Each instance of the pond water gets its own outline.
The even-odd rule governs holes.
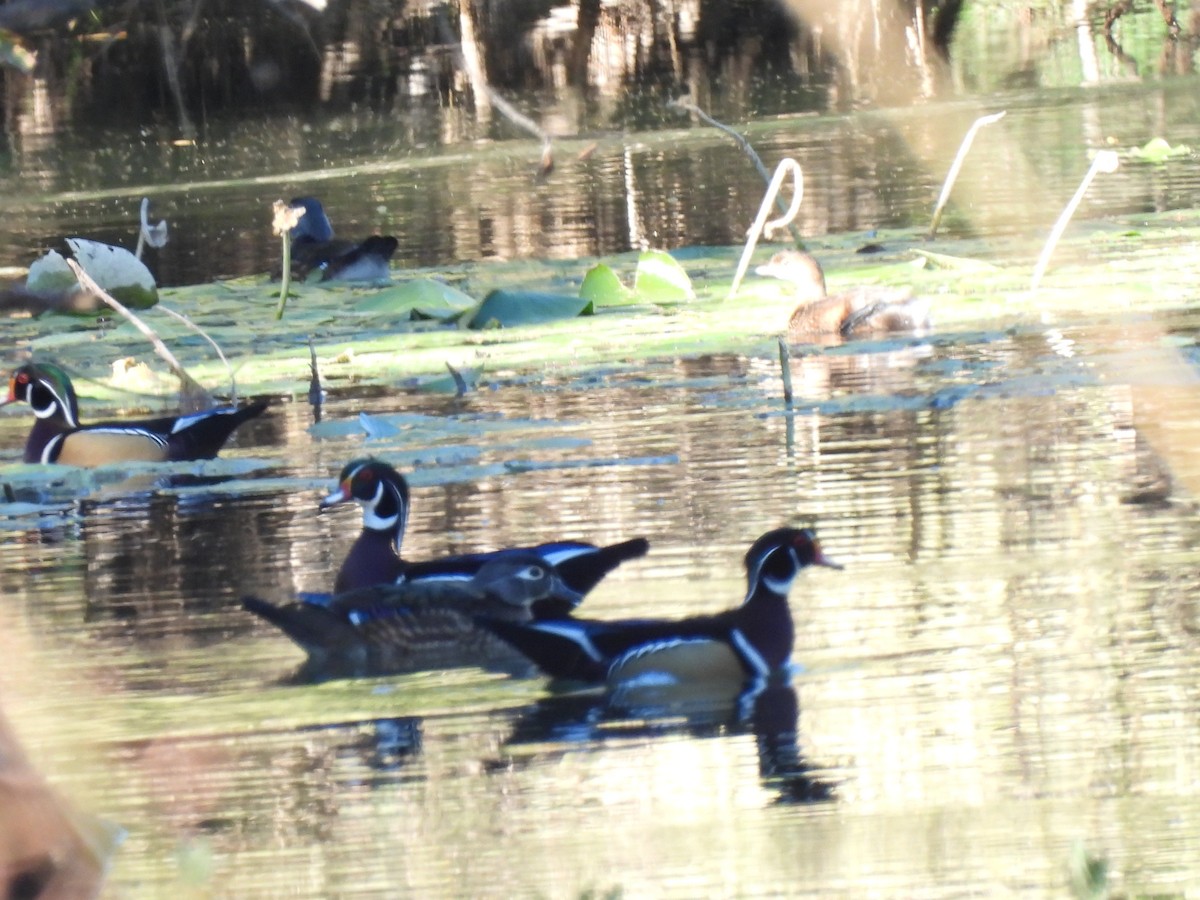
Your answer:
[[[5,649],[4,708],[39,766],[81,807],[127,830],[110,872],[110,896],[324,897],[1064,896],[1071,867],[1092,856],[1125,895],[1200,893],[1200,656],[1195,505],[1144,410],[1164,383],[1129,362],[1196,339],[1196,317],[1171,313],[944,333],[932,338],[799,352],[791,362],[798,401],[785,409],[774,344],[765,338],[729,354],[533,374],[494,371],[491,384],[460,401],[394,390],[334,390],[326,420],[409,412],[412,423],[389,438],[310,433],[310,408],[284,401],[243,429],[224,456],[246,476],[224,487],[125,482],[30,514],[0,503],[0,645]],[[67,233],[132,245],[130,222],[143,195],[172,223],[172,242],[149,260],[163,285],[266,272],[276,261],[267,208],[275,198],[318,193],[343,234],[396,233],[402,267],[738,242],[763,189],[744,155],[718,132],[665,116],[663,130],[640,132],[557,108],[556,170],[536,180],[539,147],[527,140],[493,140],[465,115],[352,114],[319,125],[291,118],[211,126],[198,144],[174,146],[169,130],[19,137],[1,177],[0,262],[25,263]],[[652,709],[469,670],[299,685],[287,681],[301,655],[283,636],[240,609],[239,597],[325,589],[360,525],[355,508],[317,515],[316,503],[344,462],[369,450],[412,472],[413,508],[405,550],[411,558],[569,537],[609,542],[644,534],[653,552],[613,573],[586,601],[588,616],[681,615],[733,606],[745,593],[740,557],[758,534],[784,523],[812,524],[845,570],[805,572],[792,590],[797,673],[753,701]],[[977,115],[1005,108],[1009,116],[980,135],[943,228],[949,235],[1043,235],[1100,147],[1132,148],[1156,137],[1200,147],[1200,97],[1194,77],[1147,84],[1002,93],[899,110],[769,117],[739,125],[769,163],[794,154],[808,173],[800,229],[810,237],[925,224],[961,137]],[[1200,179],[1193,154],[1158,165],[1130,163],[1093,185],[1083,215],[1200,207]],[[29,419],[0,415],[0,463],[17,460]],[[5,368],[22,358],[9,341]]]
[[[335,395],[326,419],[408,411],[427,422],[382,440],[311,436],[306,405],[276,406],[224,455],[264,463],[261,487],[114,489],[41,520],[7,519],[0,554],[3,629],[11,651],[5,704],[39,764],[83,806],[128,829],[109,878],[113,896],[157,896],[180,890],[223,896],[860,896],[1063,895],[1070,862],[1090,853],[1129,894],[1180,894],[1200,888],[1200,821],[1194,801],[1198,773],[1197,511],[1135,429],[1140,381],[1126,361],[1139,345],[1123,335],[1140,320],[945,335],[909,346],[865,343],[794,359],[798,401],[788,415],[767,345],[737,355],[666,361],[553,380],[503,379],[460,402],[402,395]],[[625,708],[592,694],[554,695],[540,679],[508,679],[470,670],[297,686],[286,682],[301,656],[284,637],[239,609],[238,596],[253,591],[281,601],[298,589],[321,590],[359,528],[357,509],[316,514],[321,490],[343,462],[369,449],[413,471],[413,512],[405,551],[413,558],[566,536],[605,541],[647,535],[651,556],[620,567],[586,601],[589,616],[678,615],[735,605],[744,590],[739,558],[754,536],[781,523],[812,523],[845,570],[805,572],[792,591],[798,674],[748,707]],[[3,446],[18,447],[25,420],[0,418]],[[1178,316],[1152,327],[1194,335],[1196,320]]]
[[[174,146],[168,132],[89,134],[87,142],[61,138],[28,148],[0,178],[9,213],[0,223],[0,261],[25,265],[72,234],[132,247],[140,198],[152,198],[152,218],[171,222],[171,242],[147,258],[162,285],[194,284],[218,277],[264,273],[279,266],[279,242],[270,232],[270,203],[303,194],[322,196],[338,233],[350,237],[381,231],[399,238],[398,266],[425,267],[474,260],[600,256],[648,246],[662,249],[739,243],[757,210],[765,186],[749,160],[727,136],[668,111],[664,100],[662,129],[629,132],[585,119],[568,120],[556,145],[556,168],[544,180],[535,177],[541,148],[530,140],[476,141],[478,126],[461,122],[443,139],[401,116],[349,115],[317,127],[293,118],[212,126],[212,134],[198,145]],[[1097,149],[1130,150],[1158,137],[1175,145],[1200,146],[1200,94],[1195,77],[1143,85],[1012,92],[973,99],[840,115],[800,113],[738,124],[770,168],[789,154],[803,164],[806,188],[797,227],[806,236],[927,225],[944,178],[971,122],[984,114],[1007,109],[1007,118],[981,133],[962,173],[941,231],[947,235],[1013,233],[1044,235],[1074,191]],[[1159,164],[1132,163],[1092,186],[1081,217],[1200,206],[1200,173],[1191,154]]]

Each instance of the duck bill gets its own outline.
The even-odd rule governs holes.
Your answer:
[[[831,558],[825,554],[819,544],[814,546],[815,554],[812,563],[815,565],[819,565],[839,570],[844,569],[844,565]]]
[[[321,500],[318,507],[320,511],[326,510],[336,505],[350,501],[352,497],[350,481],[347,479],[339,484],[336,490]]]

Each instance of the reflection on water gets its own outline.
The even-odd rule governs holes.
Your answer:
[[[939,338],[908,347],[866,343],[795,358],[796,406],[785,414],[776,365],[767,355],[672,361],[540,385],[506,383],[468,398],[465,411],[415,395],[330,398],[327,419],[398,410],[556,421],[558,442],[492,429],[465,462],[427,452],[413,474],[413,510],[405,552],[413,558],[569,536],[609,542],[644,533],[652,554],[615,572],[587,599],[588,616],[680,615],[730,606],[744,595],[740,559],[752,537],[782,523],[816,523],[824,545],[847,569],[804,573],[792,590],[798,673],[761,695],[667,706],[642,698],[550,694],[539,679],[511,679],[469,670],[293,687],[281,681],[300,659],[290,642],[237,607],[242,592],[283,600],[297,590],[323,590],[359,527],[356,509],[316,515],[316,489],[196,495],[161,489],[84,503],[59,528],[4,531],[0,549],[3,643],[24,661],[5,676],[5,709],[42,768],[85,807],[130,830],[111,877],[118,894],[155,896],[190,884],[227,896],[574,895],[590,892],[669,896],[1059,894],[1073,846],[1106,858],[1115,883],[1131,895],[1200,889],[1197,747],[1197,516],[1191,498],[1176,492],[1136,431],[1128,372],[1098,374],[1114,328],[1029,329]],[[304,431],[306,409],[287,408],[230,455],[269,456],[286,479],[329,477],[363,449],[400,457],[423,442],[415,433],[365,445],[361,436],[315,440]],[[569,466],[579,459],[657,459],[649,465]],[[544,468],[506,472],[494,464],[533,459]]]
[[[465,141],[412,148],[401,124],[365,115],[340,125],[336,132],[300,128],[294,120],[230,127],[195,147],[174,147],[156,140],[107,135],[98,161],[96,143],[64,148],[50,161],[20,158],[0,178],[10,214],[0,221],[0,262],[26,264],[65,236],[78,234],[131,247],[140,197],[153,196],[153,215],[171,221],[171,242],[148,259],[161,284],[189,284],[224,276],[265,273],[278,266],[278,242],[269,229],[271,201],[307,193],[323,196],[339,234],[356,238],[375,232],[397,235],[399,267],[445,266],[468,260],[604,255],[644,247],[739,244],[762,196],[763,183],[741,151],[718,132],[682,118],[666,123],[667,131],[626,133],[582,119],[571,124],[559,147],[556,170],[544,181],[533,178],[541,150],[536,142],[513,139],[486,145]],[[1176,144],[1200,145],[1200,96],[1193,79],[1170,83],[1082,92],[1011,94],[977,102],[943,102],[910,109],[750,121],[743,129],[770,167],[788,154],[803,164],[807,186],[798,224],[806,237],[927,224],[943,178],[965,132],[978,114],[1007,108],[1008,116],[977,141],[959,180],[942,232],[1045,234],[1087,169],[1089,152],[1111,146],[1128,150],[1158,136]],[[1200,206],[1200,180],[1186,158],[1157,165],[1132,162],[1092,186],[1082,216]],[[486,271],[472,289],[486,291]]]

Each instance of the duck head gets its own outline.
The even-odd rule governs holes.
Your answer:
[[[359,458],[347,463],[339,475],[337,488],[320,502],[320,509],[324,510],[343,502],[355,501],[363,508],[363,529],[387,532],[402,535],[406,527],[409,505],[409,490],[406,480],[391,466],[380,460],[372,458]]]
[[[802,302],[812,302],[826,297],[826,284],[823,270],[819,262],[809,253],[793,249],[785,249],[777,252],[765,263],[755,269],[756,274],[785,281],[795,287],[796,299]]]
[[[43,420],[56,420],[70,428],[78,428],[78,401],[69,377],[60,367],[49,363],[27,363],[14,371],[10,378],[8,396],[3,405],[15,402],[24,402],[29,404],[37,418]]]
[[[801,570],[811,565],[819,565],[839,569],[844,567],[825,555],[813,531],[807,528],[800,529],[785,527],[768,532],[755,541],[745,555],[748,585],[747,601],[761,588],[779,596],[786,596],[792,582]]]

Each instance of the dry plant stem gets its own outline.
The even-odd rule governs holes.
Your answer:
[[[779,355],[784,398],[785,404],[790,408],[793,403],[793,390],[790,366],[790,351],[786,339],[780,337],[778,341]]]
[[[739,133],[731,127],[722,123],[710,116],[693,103],[683,99],[676,99],[669,102],[669,106],[694,114],[708,125],[722,131],[731,137],[751,160],[764,182],[770,184],[771,176],[762,160],[744,136]],[[791,235],[797,247],[803,249],[802,237],[798,228],[791,224],[789,219],[787,224]],[[780,212],[786,214],[786,209],[780,199],[777,206]]]
[[[798,212],[803,198],[803,174],[798,162],[786,156],[779,164],[769,182],[767,189],[755,220],[750,229],[728,297],[734,297],[745,274],[760,235],[770,233],[773,229],[790,224]],[[794,190],[791,202],[781,217],[768,221],[766,220],[772,206],[781,205],[779,194],[783,182],[789,173],[793,176]]]
[[[74,259],[67,259],[67,263],[74,273],[83,290],[94,294],[135,326],[150,342],[159,356],[164,360],[181,382],[181,394],[184,401],[183,406],[188,407],[191,412],[210,408],[214,405],[211,395],[188,373],[155,332],[131,311],[101,288]]]
[[[940,195],[936,205],[927,237],[931,238],[935,236],[955,182],[978,131],[982,128],[998,121],[1006,115],[1006,110],[1001,112],[981,117],[975,120],[965,136],[947,175]]]
[[[159,302],[157,309],[168,314],[205,339],[212,347],[226,368],[229,377],[231,393],[230,403],[237,405],[237,390],[234,370],[220,347],[214,339],[186,316],[175,311]]]
[[[1050,234],[1034,269],[1030,288],[1031,292],[1036,292],[1058,242],[1091,183],[1100,172],[1110,174],[1116,172],[1119,165],[1119,157],[1115,151],[1106,150],[1097,153],[1093,162],[1074,195],[1061,214]]]

